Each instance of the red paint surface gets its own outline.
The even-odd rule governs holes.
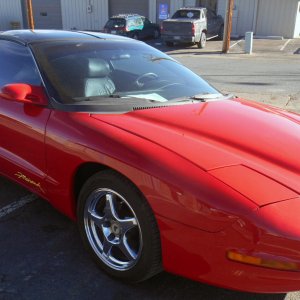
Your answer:
[[[47,199],[56,207],[71,218],[76,218],[75,209],[76,205],[74,181],[77,171],[83,164],[91,162],[116,170],[131,180],[144,195],[153,209],[159,225],[162,244],[163,263],[166,270],[190,278],[230,288],[259,292],[281,292],[300,289],[300,272],[279,271],[232,262],[226,258],[226,251],[232,249],[300,262],[300,227],[299,218],[300,204],[299,200],[300,186],[300,119],[298,115],[243,100],[229,100],[143,110],[124,114],[108,114],[68,113],[31,104],[8,100],[0,96],[0,172]],[[42,190],[16,177],[16,172],[21,172],[34,181],[41,184]]]

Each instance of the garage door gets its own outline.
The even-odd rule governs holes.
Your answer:
[[[123,1],[117,0],[109,0],[109,12],[110,16],[118,14],[127,14],[134,13],[142,15],[148,17],[149,11],[149,0],[121,0]]]
[[[60,0],[32,0],[32,4],[34,17],[35,28],[38,29],[60,29],[63,27],[62,26],[61,4]]]
[[[293,25],[295,21],[295,0],[284,0],[286,1],[278,0],[266,0],[262,1],[259,1],[256,32],[256,35],[267,36],[274,36],[293,37],[294,30]]]

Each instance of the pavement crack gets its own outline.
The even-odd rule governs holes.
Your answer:
[[[292,94],[288,95],[288,100],[286,104],[285,105],[286,108],[289,104],[297,99],[295,95],[290,95]]]

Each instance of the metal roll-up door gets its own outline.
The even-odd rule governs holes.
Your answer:
[[[109,0],[109,14],[110,16],[120,14],[127,14],[134,13],[142,15],[148,17],[149,11],[149,0],[121,0],[123,1],[117,0]]]
[[[38,29],[61,29],[62,27],[62,23],[61,4],[60,0],[32,0],[32,4],[34,17],[35,28]]]

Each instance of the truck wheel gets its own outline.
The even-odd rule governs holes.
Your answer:
[[[219,40],[223,40],[224,36],[224,25],[220,25],[222,26],[220,27],[218,37],[219,35]]]
[[[153,34],[153,38],[156,39],[158,39],[160,37],[160,33],[159,30],[155,29]]]
[[[139,35],[136,31],[134,34],[133,32],[132,38],[136,40],[140,39],[139,38]]]
[[[205,47],[206,45],[206,34],[207,33],[203,32],[201,34],[200,40],[197,45],[199,49],[200,48],[201,49]]]
[[[103,171],[97,173],[87,180],[82,189],[79,196],[77,210],[79,230],[84,243],[86,247],[99,266],[112,276],[130,282],[138,282],[146,279],[156,274],[162,270],[161,261],[161,254],[160,237],[157,224],[153,214],[152,210],[144,197],[131,182],[119,174],[113,171]]]

